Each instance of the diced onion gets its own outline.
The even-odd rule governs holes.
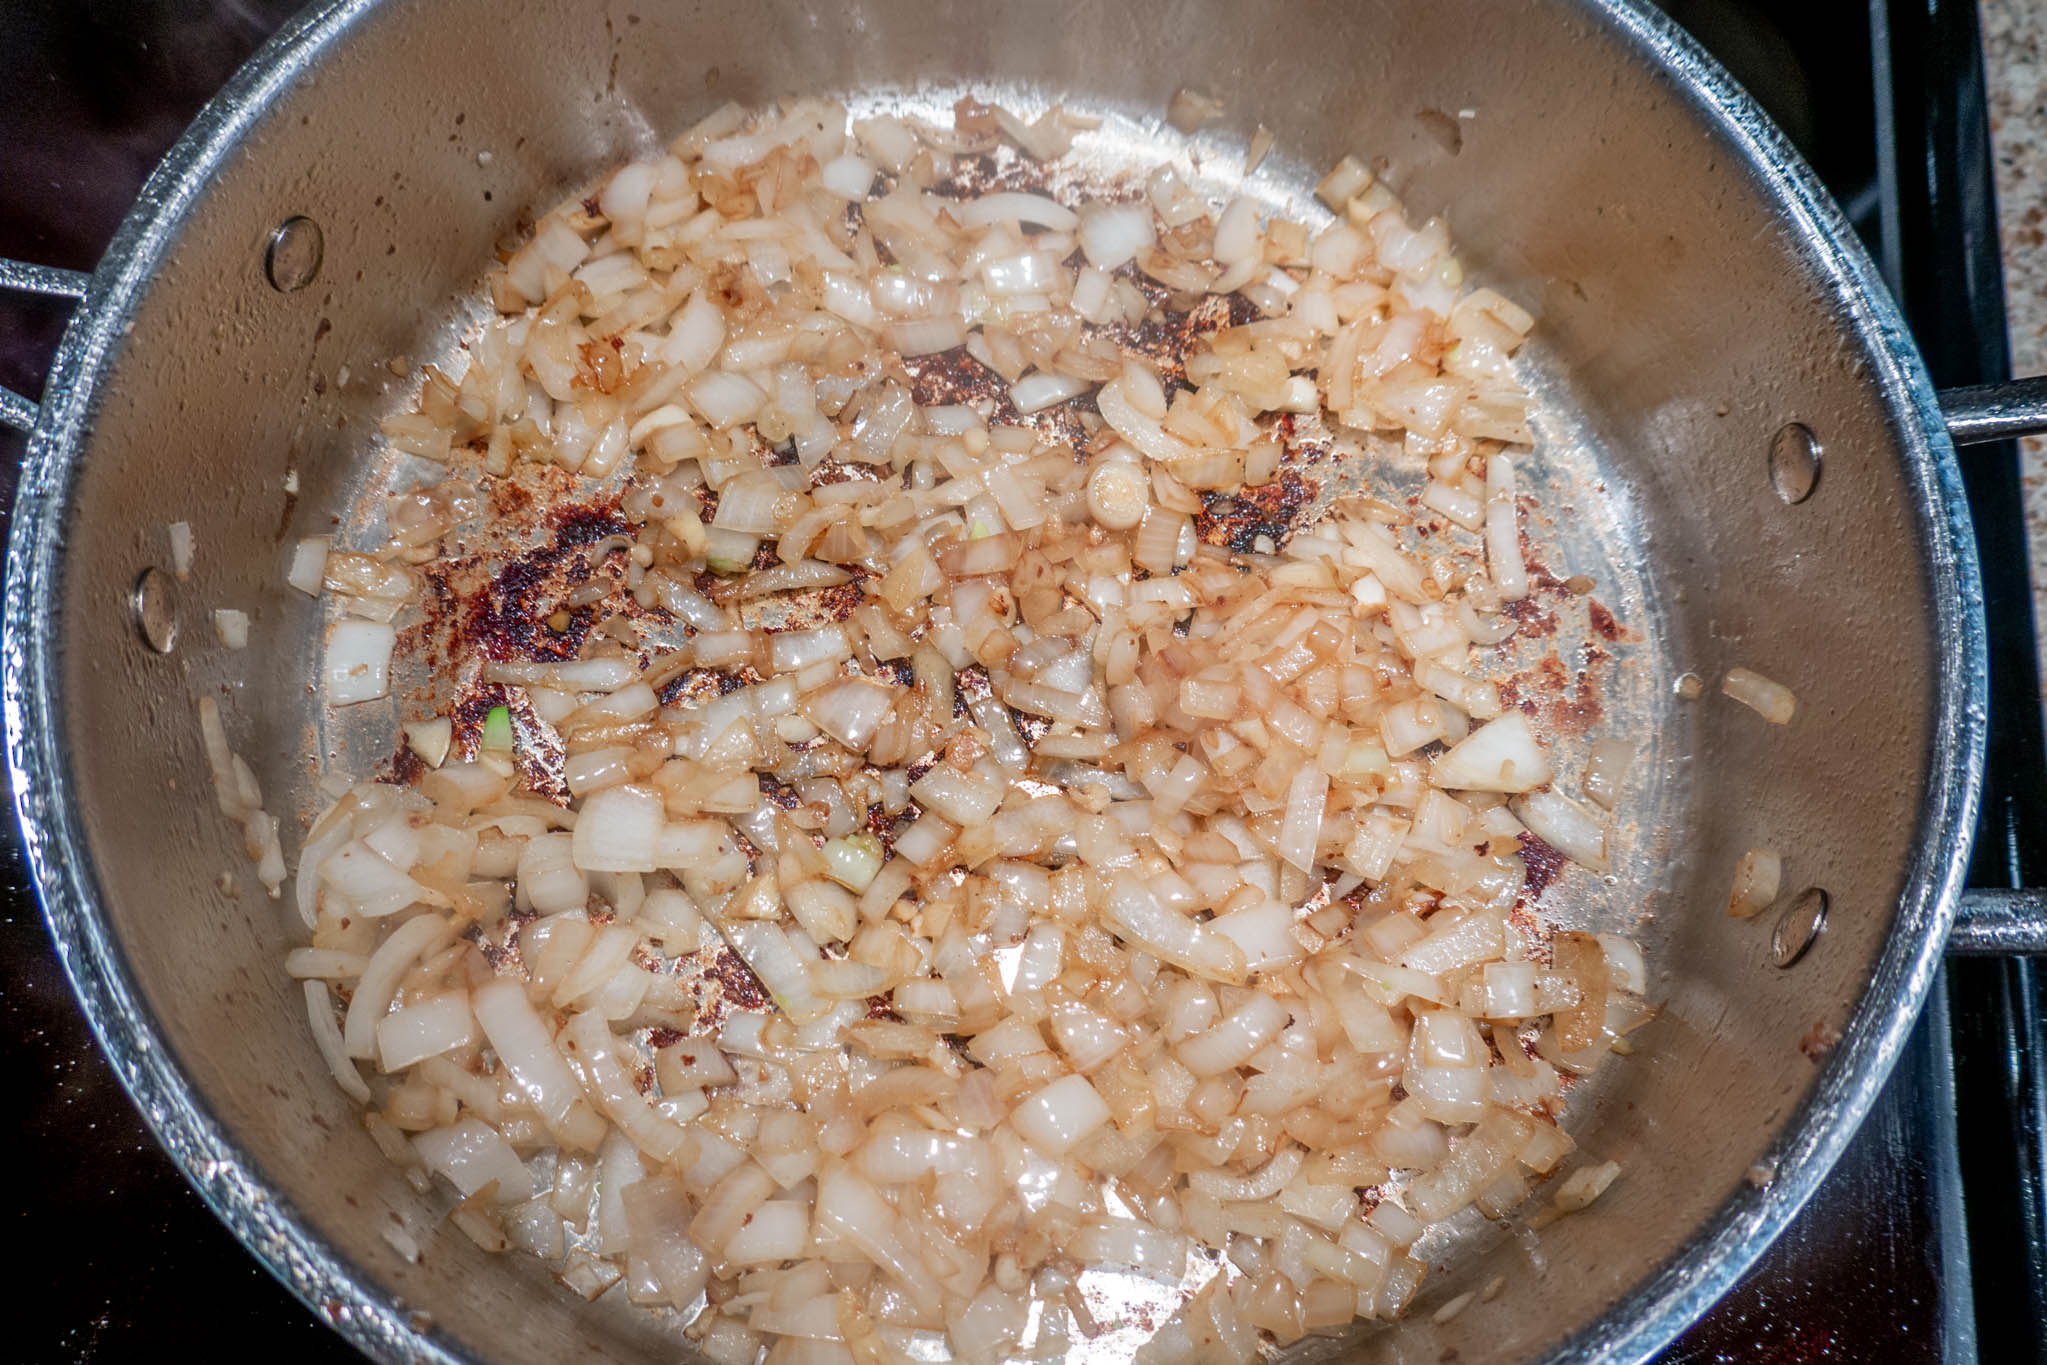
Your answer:
[[[1511,458],[1504,454],[1493,454],[1487,462],[1485,521],[1485,543],[1490,573],[1503,601],[1520,601],[1528,595],[1529,580],[1521,545],[1514,470]]]
[[[316,596],[320,593],[325,577],[325,563],[331,542],[325,536],[301,539],[295,544],[286,577],[289,585],[310,596]]]
[[[1069,1074],[1020,1101],[1010,1120],[1020,1136],[1054,1157],[1062,1155],[1108,1122],[1111,1111],[1085,1077]]]
[[[1753,710],[1771,724],[1781,725],[1789,723],[1796,713],[1797,705],[1795,694],[1789,689],[1747,668],[1737,667],[1728,670],[1723,680],[1722,692]]]
[[[327,807],[299,840],[295,909],[309,936],[286,956],[319,1054],[387,1156],[461,1195],[448,1219],[481,1248],[539,1254],[573,1292],[681,1315],[692,1352],[723,1365],[832,1365],[1073,1355],[1075,1331],[1142,1362],[1250,1365],[1262,1347],[1404,1310],[1452,1218],[1510,1216],[1574,1148],[1551,1117],[1654,1014],[1635,942],[1547,923],[1536,895],[1558,854],[1604,872],[1627,746],[1594,745],[1580,805],[1564,795],[1508,640],[1527,622],[1540,516],[1524,525],[1515,468],[1538,427],[1513,359],[1534,318],[1493,290],[1469,288],[1443,221],[1414,222],[1360,159],[1345,157],[1317,187],[1334,218],[1311,227],[1247,193],[1211,202],[1181,164],[1144,166],[1122,199],[1079,201],[1065,156],[1093,121],[1056,106],[1022,114],[968,96],[935,123],[793,96],[754,116],[732,104],[551,209],[490,273],[485,318],[368,438],[421,482],[348,524],[377,543],[295,545],[288,581],[331,602],[319,685],[332,706],[406,695],[351,719],[392,729],[378,778],[322,777]],[[215,801],[272,896],[287,875],[280,827],[211,687],[194,697]],[[1422,467],[1416,500],[1375,485],[1366,437]],[[1110,1323],[1088,1308],[1095,1281],[1113,1278],[1147,1305]],[[1595,1196],[1613,1174],[1592,1162],[1535,1221]],[[1166,112],[1183,129],[1218,118],[1220,102],[1182,89]],[[249,617],[226,607],[212,617],[223,645],[247,646]],[[1338,464],[1362,471],[1355,497],[1313,496]],[[1753,854],[1733,898],[1746,906],[1764,882]]]
[[[809,1207],[807,1202],[795,1200],[769,1200],[755,1209],[727,1241],[723,1253],[726,1259],[736,1265],[779,1263],[800,1258],[808,1242]]]
[[[1180,1045],[1178,1052],[1181,1061],[1195,1076],[1208,1076],[1241,1065],[1280,1032],[1289,1019],[1287,1009],[1270,995],[1257,994],[1250,997],[1242,1008],[1214,1027]]]
[[[1283,860],[1305,872],[1314,866],[1316,844],[1319,837],[1329,786],[1328,775],[1315,768],[1304,768],[1293,777],[1287,791],[1284,819],[1276,851]]]
[[[1079,220],[1079,241],[1089,264],[1108,272],[1128,263],[1155,242],[1151,211],[1148,205],[1138,204],[1097,204],[1084,211]]]
[[[1215,1198],[1231,1201],[1247,1201],[1271,1198],[1293,1180],[1303,1165],[1305,1153],[1298,1145],[1286,1144],[1256,1171],[1245,1177],[1233,1177],[1210,1171],[1197,1171],[1190,1176],[1189,1183],[1193,1189]]]
[[[453,723],[445,716],[424,721],[407,723],[403,728],[409,748],[431,768],[440,768],[446,760],[453,741]]]
[[[663,803],[657,791],[626,784],[592,793],[586,800],[574,832],[571,856],[576,868],[586,872],[652,872],[659,866],[657,848],[665,821]]]
[[[1372,173],[1356,157],[1346,155],[1325,176],[1316,188],[1317,197],[1333,210],[1340,211],[1356,196],[1373,182]]]
[[[714,428],[723,430],[750,420],[766,400],[766,395],[744,376],[720,371],[711,371],[702,375],[690,385],[687,391],[692,407]]]
[[[820,183],[846,200],[863,201],[869,197],[877,171],[873,164],[857,156],[845,155],[826,163],[820,173]]]
[[[1040,372],[1028,376],[1012,386],[1010,393],[1011,402],[1018,412],[1026,414],[1036,412],[1085,393],[1092,386],[1087,381],[1069,376]]]
[[[1160,905],[1154,894],[1132,879],[1118,879],[1112,888],[1103,918],[1112,930],[1192,974],[1210,979],[1234,982],[1241,981],[1247,972],[1244,952],[1233,941],[1186,916]]]
[[[1273,133],[1261,123],[1255,128],[1247,150],[1244,167],[1244,174],[1248,176],[1262,164],[1274,141]]]
[[[376,1030],[402,978],[415,959],[445,943],[453,931],[447,919],[427,913],[406,921],[379,945],[356,982],[342,1030],[348,1056],[368,1060],[376,1055]]]
[[[893,704],[893,697],[887,689],[861,680],[849,680],[806,702],[803,707],[804,713],[816,726],[855,752],[865,749]]]
[[[1431,769],[1431,781],[1451,790],[1484,791],[1511,793],[1527,792],[1550,781],[1551,768],[1523,713],[1509,710],[1475,730],[1436,760]]]
[[[1080,218],[1072,210],[1045,195],[1018,191],[1006,191],[980,195],[964,203],[956,210],[955,215],[965,226],[978,228],[1005,221],[1023,223],[1063,232],[1079,226]]]
[[[1753,917],[1776,901],[1781,888],[1782,856],[1773,850],[1751,848],[1742,855],[1736,866],[1728,907],[1729,915],[1744,918]]]
[[[387,1073],[395,1073],[420,1061],[467,1045],[475,1040],[475,1024],[465,992],[446,992],[385,1015],[377,1023],[376,1036],[379,1065]]]
[[[1565,1212],[1575,1212],[1587,1207],[1603,1193],[1620,1173],[1620,1165],[1610,1161],[1580,1168],[1564,1179],[1553,1198],[1556,1207]]]
[[[239,610],[222,608],[213,610],[212,617],[217,637],[224,647],[237,650],[245,648],[249,641],[250,620],[247,614]]]
[[[371,1092],[346,1050],[341,1029],[334,1018],[332,994],[327,983],[321,980],[308,980],[303,984],[311,1031],[320,1053],[336,1082],[346,1094],[360,1103],[368,1103]]]
[[[879,840],[871,834],[854,834],[836,837],[826,842],[822,850],[829,875],[836,881],[856,893],[866,891],[882,868],[884,851]]]
[[[498,1201],[510,1203],[529,1198],[533,1192],[531,1178],[514,1151],[498,1132],[474,1118],[465,1118],[450,1126],[419,1134],[413,1142],[428,1168],[447,1178],[466,1197],[494,1183]]]
[[[1175,92],[1168,105],[1167,120],[1174,128],[1183,133],[1192,133],[1221,116],[1225,106],[1220,99],[1203,95],[1184,87]]]
[[[553,1129],[564,1125],[581,1092],[575,1077],[560,1055],[548,1031],[526,997],[524,985],[514,980],[498,980],[478,988],[473,998],[473,1011],[481,1028],[523,1096]]]
[[[955,315],[907,320],[888,323],[886,329],[887,339],[896,351],[907,357],[923,356],[952,350],[965,344],[967,336],[964,322]]]
[[[341,621],[328,629],[323,676],[325,699],[330,706],[348,705],[382,698],[388,694],[390,661],[396,642],[396,631],[389,625],[367,621]]]
[[[1604,872],[1608,866],[1604,823],[1591,812],[1551,789],[1545,788],[1518,797],[1511,805],[1513,812],[1535,834],[1567,857],[1594,871]]]
[[[182,581],[188,578],[193,564],[194,540],[192,529],[187,522],[179,521],[167,524],[167,533],[172,569],[176,578]]]
[[[1604,809],[1614,810],[1620,788],[1625,781],[1635,757],[1635,746],[1625,741],[1614,739],[1602,739],[1593,745],[1588,761],[1584,782],[1585,795]]]

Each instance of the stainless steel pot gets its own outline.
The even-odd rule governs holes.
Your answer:
[[[211,809],[191,698],[218,696],[275,809],[308,810],[318,754],[339,743],[309,700],[319,612],[282,587],[282,549],[366,497],[368,423],[390,403],[380,361],[448,345],[497,238],[563,191],[717,103],[823,90],[1044,92],[1146,124],[1183,83],[1227,94],[1230,115],[1206,143],[1236,149],[1256,122],[1276,132],[1275,186],[1349,150],[1387,159],[1411,207],[1449,216],[1469,261],[1543,317],[1533,369],[1563,413],[1551,454],[1582,495],[1567,550],[1624,591],[1640,641],[1614,722],[1653,737],[1633,860],[1572,912],[1605,923],[1641,914],[1663,1012],[1632,1059],[1575,1102],[1570,1127],[1626,1175],[1596,1207],[1529,1240],[1481,1228],[1438,1251],[1424,1306],[1504,1276],[1502,1292],[1440,1326],[1428,1316],[1361,1340],[1397,1360],[1641,1360],[1734,1282],[1803,1203],[1848,1141],[1906,1037],[1943,950],[2040,951],[2047,929],[2037,898],[1974,902],[1951,941],[1983,762],[1986,668],[1973,542],[1942,411],[1892,304],[1834,207],[1763,115],[1681,32],[1624,0],[1448,0],[1394,8],[1309,0],[1284,11],[1205,0],[1062,9],[943,0],[856,0],[840,6],[345,0],[296,19],[243,70],[168,156],[92,278],[8,266],[0,282],[81,299],[40,408],[6,394],[0,416],[33,432],[13,522],[6,587],[5,706],[19,817],[55,939],[88,1016],[127,1088],[192,1182],[254,1253],[349,1338],[383,1360],[597,1361],[672,1358],[673,1338],[641,1319],[579,1302],[526,1260],[486,1258],[386,1164],[325,1075],[279,961],[290,940],[284,916],[239,875],[238,838]],[[1790,683],[1802,699],[1798,724],[1768,731],[1741,707],[1675,700],[1668,681],[1739,663]],[[1737,922],[1722,911],[1734,857],[1759,842],[1784,850],[1802,896],[1771,922]],[[1773,488],[1770,451],[1796,461],[1795,421],[1817,436],[1826,477],[1796,504]],[[204,608],[251,610],[255,647],[232,655],[201,639]],[[1956,400],[1958,431],[2009,435],[2009,393]],[[183,585],[160,573],[168,519],[194,527],[197,565]]]

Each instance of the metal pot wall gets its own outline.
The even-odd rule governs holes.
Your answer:
[[[460,333],[491,247],[537,207],[718,103],[826,90],[1059,91],[1072,105],[1152,121],[1183,83],[1227,94],[1229,115],[1203,138],[1237,148],[1259,122],[1278,136],[1271,176],[1307,175],[1349,150],[1391,161],[1410,207],[1450,218],[1468,261],[1543,317],[1532,371],[1560,408],[1580,415],[1558,462],[1581,473],[1585,517],[1570,546],[1620,581],[1639,640],[1612,721],[1648,741],[1649,776],[1617,882],[1580,912],[1601,924],[1639,921],[1662,1011],[1631,1060],[1576,1097],[1569,1125],[1585,1149],[1622,1162],[1626,1177],[1592,1210],[1546,1230],[1539,1251],[1483,1226],[1438,1251],[1427,1304],[1504,1277],[1502,1292],[1444,1324],[1418,1320],[1362,1338],[1388,1358],[1639,1360],[1730,1286],[1804,1201],[1846,1143],[1903,1043],[1954,920],[1980,777],[1986,681],[1973,543],[1940,407],[1890,301],[1836,211],[1763,116],[1679,31],[1620,0],[1453,1],[1387,8],[1314,0],[1284,13],[1208,0],[1079,8],[868,0],[828,8],[466,0],[354,0],[304,14],[259,53],[171,153],[92,279],[8,266],[0,282],[83,299],[40,408],[6,395],[0,417],[34,429],[13,525],[6,590],[6,713],[18,811],[54,934],[86,1011],[128,1089],[194,1183],[256,1254],[348,1336],[385,1360],[597,1361],[673,1358],[673,1340],[641,1318],[569,1296],[534,1261],[484,1256],[382,1158],[326,1075],[280,961],[291,940],[284,914],[237,878],[239,836],[211,809],[192,703],[214,694],[276,809],[311,810],[318,753],[348,743],[308,699],[322,619],[282,584],[284,551],[364,496],[366,433],[396,397],[372,376],[383,357],[428,355]],[[1737,664],[1786,681],[1801,697],[1798,724],[1769,731],[1742,708],[1677,701],[1668,684]],[[1781,848],[1804,895],[1761,924],[1723,913],[1734,858],[1756,843]],[[2047,929],[2032,900],[1974,904],[1955,942],[1976,950],[2039,950]],[[1826,473],[1802,500],[1769,454],[1793,421],[1816,435]],[[201,641],[205,608],[250,610],[256,641],[238,655]],[[1960,431],[2009,435],[2008,393],[1957,400]],[[161,575],[166,520],[189,521],[199,550],[189,582]],[[425,1248],[415,1263],[386,1235],[396,1220]]]

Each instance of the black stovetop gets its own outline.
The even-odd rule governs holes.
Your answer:
[[[2028,963],[1974,961],[1951,964],[1876,1111],[1812,1204],[1736,1289],[1661,1358],[1666,1364],[2047,1361],[2047,1265],[2042,1262],[2042,1065],[2047,1063],[2047,993]],[[14,1240],[40,1272],[10,1296],[10,1357],[25,1361],[141,1362],[190,1342],[221,1356],[345,1362],[357,1356],[261,1269],[213,1218],[151,1139],[92,1044],[44,933],[10,818],[0,833],[0,1090],[14,1105],[0,1124],[0,1152],[16,1175]],[[1669,0],[1665,5],[1761,99],[1841,201],[1884,267],[1942,385],[2002,377],[2008,364],[1976,8],[1966,0]],[[150,168],[204,101],[295,6],[276,0],[8,0],[0,27],[0,256],[91,270]],[[2016,450],[2007,444],[1963,453],[1981,550],[1993,652],[1992,758],[1972,882],[2000,886],[2047,882],[2047,786]],[[40,301],[0,297],[0,384],[33,395],[63,326],[64,310]],[[0,506],[10,502],[22,441],[0,428]]]

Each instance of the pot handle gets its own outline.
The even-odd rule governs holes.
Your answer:
[[[0,290],[20,292],[80,301],[86,298],[91,278],[82,272],[18,262],[0,256]],[[25,433],[33,431],[39,416],[39,404],[0,386],[0,423]]]
[[[2047,433],[2047,375],[1976,386],[1942,390],[1938,396],[1952,442],[1961,446]]]
[[[2047,889],[1965,889],[1959,901],[1955,923],[1947,943],[1947,953],[1959,956],[2047,955]]]
[[[1946,952],[1956,956],[2047,955],[2047,889],[1966,889],[1961,895]],[[1938,397],[1950,436],[1957,447],[2047,433],[2047,375],[1940,391]]]

